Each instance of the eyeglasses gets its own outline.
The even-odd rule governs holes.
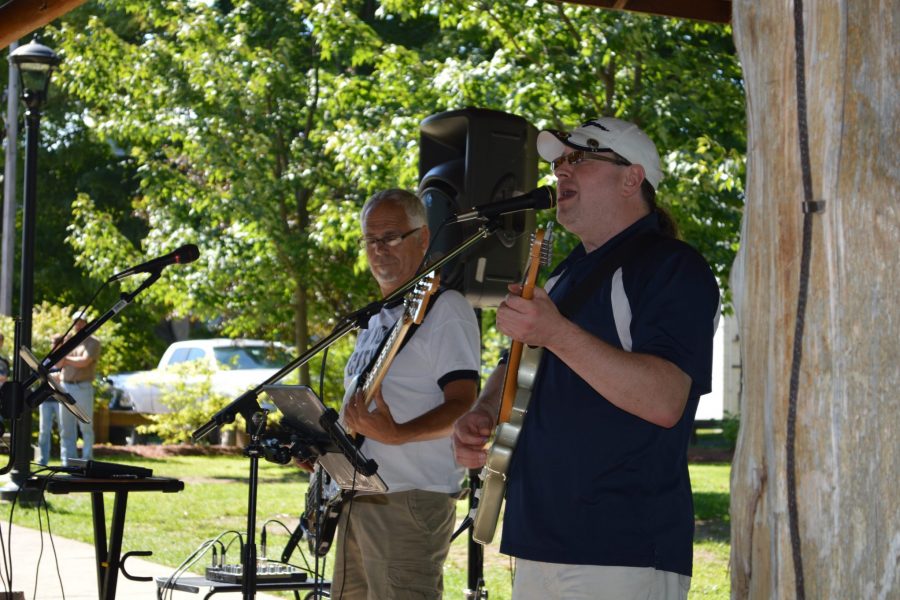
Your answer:
[[[620,157],[611,157],[598,154],[595,152],[606,151],[612,151],[607,149],[599,149],[594,152],[588,152],[581,150],[576,150],[560,157],[550,162],[551,168],[554,173],[565,163],[572,165],[577,165],[587,159],[612,163],[621,166],[630,166],[630,162]]]
[[[363,237],[358,239],[359,248],[371,249],[375,249],[376,245],[380,245],[383,247],[396,247],[406,238],[423,228],[421,226],[401,234],[390,234],[380,238],[368,237]]]

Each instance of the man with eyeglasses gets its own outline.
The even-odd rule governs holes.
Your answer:
[[[448,551],[464,469],[455,462],[450,437],[454,422],[471,407],[476,397],[480,365],[480,334],[473,309],[460,293],[447,289],[431,299],[429,312],[392,362],[371,407],[365,408],[359,393],[346,400],[342,415],[348,428],[366,437],[361,450],[379,464],[379,474],[389,486],[388,494],[358,495],[342,510],[337,537],[337,550],[331,597],[347,600],[398,599],[439,599],[443,592],[443,567]],[[371,273],[386,297],[417,273],[430,241],[424,205],[414,194],[397,188],[375,194],[361,209],[362,237],[359,244],[365,249]],[[354,351],[345,368],[345,385],[352,389],[378,352],[382,341],[403,312],[403,306],[392,306],[373,316],[358,336]]]
[[[501,552],[518,557],[512,599],[685,600],[689,589],[692,565],[693,511],[686,452],[699,397],[711,390],[712,341],[719,312],[719,290],[709,265],[694,249],[677,239],[673,221],[656,205],[656,190],[663,176],[655,144],[636,125],[606,116],[589,121],[571,132],[542,131],[537,138],[538,153],[552,165],[558,188],[557,220],[582,242],[551,274],[545,290],[536,289],[532,301],[521,298],[515,285],[497,311],[497,329],[512,338],[543,349],[527,413],[509,468]],[[504,367],[491,375],[475,407],[456,423],[453,439],[458,462],[473,469],[485,464],[485,443],[495,426]]]

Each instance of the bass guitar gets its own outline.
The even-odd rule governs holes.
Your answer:
[[[500,408],[493,442],[485,464],[480,474],[481,488],[475,492],[478,501],[475,509],[472,537],[481,544],[489,544],[493,540],[506,490],[506,476],[531,397],[534,382],[543,349],[529,347],[514,339],[510,346]],[[540,266],[550,265],[552,249],[552,222],[545,229],[536,231],[530,251],[529,263],[526,273],[521,296],[531,300]]]
[[[440,278],[438,273],[432,272],[418,282],[405,297],[402,314],[390,331],[378,354],[367,371],[348,385],[343,401],[345,403],[360,390],[363,394],[364,404],[368,409],[389,368],[408,336],[413,325],[420,325],[424,319],[429,303],[438,289]],[[332,543],[342,508],[356,492],[341,489],[322,466],[317,464],[311,476],[306,498],[305,510],[301,516],[301,525],[308,540],[310,552],[321,556],[327,555]],[[357,438],[355,433],[347,431],[352,437]]]

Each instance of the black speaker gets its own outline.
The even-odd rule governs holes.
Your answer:
[[[419,194],[426,206],[431,236],[431,260],[438,259],[477,231],[477,222],[443,225],[450,216],[530,191],[536,187],[538,158],[535,145],[537,130],[522,117],[488,109],[469,108],[431,115],[420,123]],[[481,308],[497,307],[508,291],[507,284],[521,280],[529,251],[530,235],[535,229],[534,210],[529,210],[501,217],[501,226],[491,236],[475,245],[465,254],[446,265],[441,274],[443,284],[463,293],[473,306]]]

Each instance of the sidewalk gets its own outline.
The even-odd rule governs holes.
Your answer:
[[[13,588],[9,591],[22,592],[27,600],[98,600],[95,554],[93,545],[53,535],[52,544],[46,530],[43,535],[43,555],[41,551],[42,538],[39,531],[14,525],[10,529],[5,521],[1,526],[3,544],[13,565]],[[117,582],[116,598],[120,600],[153,600],[157,598],[155,581],[139,582],[127,579],[120,572]],[[134,576],[153,577],[167,577],[172,574],[173,568],[160,565],[135,557],[127,558],[126,569]],[[202,595],[185,592],[172,592],[172,598],[184,600],[202,598]],[[258,593],[254,596],[259,600],[279,600],[275,595]],[[240,598],[240,594],[229,594],[222,597]],[[38,578],[37,593],[35,594],[35,574]],[[0,595],[6,590],[0,584]],[[59,572],[57,576],[57,559]]]

